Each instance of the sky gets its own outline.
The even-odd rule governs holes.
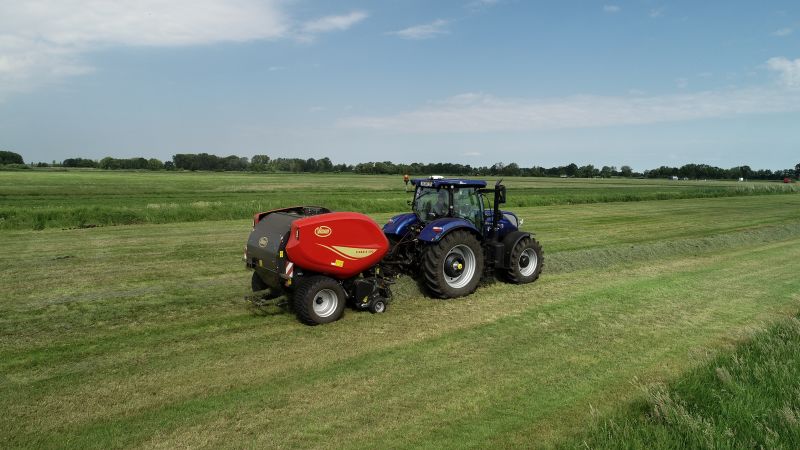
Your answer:
[[[637,170],[690,163],[781,169],[800,163],[800,3],[796,1],[622,1],[424,0],[324,1],[300,0],[0,0],[0,149],[21,153],[26,161],[145,156],[168,160],[177,153],[314,158],[329,157],[335,162],[454,162],[476,166],[515,162],[524,167],[569,164],[630,165]]]

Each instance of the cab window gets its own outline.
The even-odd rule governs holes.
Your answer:
[[[483,219],[483,208],[480,195],[475,187],[467,188],[455,188],[453,191],[453,204],[454,216],[465,219],[473,223],[478,229],[482,229]]]
[[[438,189],[431,187],[423,187],[417,189],[413,209],[420,219],[425,221],[447,216],[449,212],[450,205],[449,192],[445,189]]]

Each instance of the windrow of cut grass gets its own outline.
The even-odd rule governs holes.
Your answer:
[[[547,259],[547,273],[560,273],[590,268],[616,265],[622,263],[632,263],[693,256],[724,249],[732,249],[780,241],[800,237],[800,223],[765,227],[712,235],[698,238],[684,238],[637,243],[561,252],[549,255]]]
[[[627,449],[708,448],[749,448],[794,449],[800,448],[800,338],[800,321],[797,317],[783,320],[740,344],[733,350],[720,354],[703,365],[667,384],[662,383],[642,386],[643,395],[615,414],[607,417],[597,417],[590,431],[581,436],[561,444],[560,448]]]
[[[29,171],[25,173],[0,173],[0,229],[20,229],[73,228],[150,223],[169,223],[211,220],[230,220],[252,216],[255,212],[300,204],[316,204],[334,209],[376,214],[406,211],[411,194],[406,192],[399,177],[348,175],[344,174],[316,175],[202,173],[145,173],[86,171],[49,172],[45,171]],[[747,183],[647,180],[606,180],[512,178],[504,180],[509,189],[508,209],[534,206],[702,198],[711,198],[798,193],[800,187],[775,183]]]

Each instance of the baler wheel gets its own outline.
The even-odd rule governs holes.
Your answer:
[[[326,276],[312,276],[300,282],[294,293],[294,310],[299,320],[305,324],[312,325],[330,323],[340,319],[344,311],[346,300],[346,295],[340,284],[335,280]]]
[[[369,311],[374,314],[379,314],[385,312],[386,308],[386,302],[383,300],[377,300],[370,306]]]
[[[456,230],[447,235],[436,244],[429,245],[423,251],[422,258],[423,262],[422,269],[424,282],[431,293],[440,298],[451,298],[469,295],[475,291],[479,283],[484,267],[484,257],[481,245],[472,233],[466,231]]]
[[[510,256],[510,266],[507,272],[507,276],[509,281],[516,284],[523,284],[532,282],[538,279],[543,267],[544,258],[542,248],[538,241],[534,238],[530,237],[525,237],[518,242],[513,249]]]

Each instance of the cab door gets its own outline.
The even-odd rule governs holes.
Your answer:
[[[453,216],[462,218],[474,224],[477,230],[483,230],[484,223],[483,202],[482,196],[475,187],[454,187],[452,193]]]

